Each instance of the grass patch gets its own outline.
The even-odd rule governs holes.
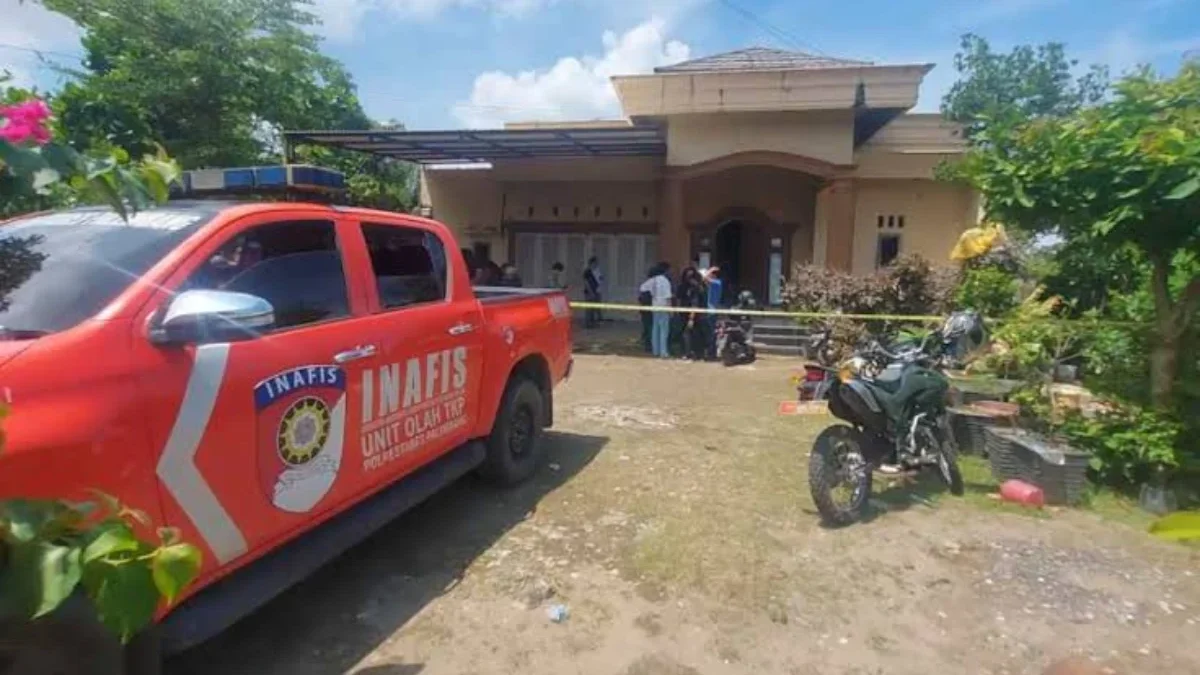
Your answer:
[[[959,463],[966,488],[964,502],[973,506],[989,510],[1014,513],[1035,517],[1046,517],[1050,514],[1044,509],[1035,509],[1003,501],[992,496],[999,490],[999,482],[993,477],[989,461],[979,456],[960,456]],[[1109,488],[1091,485],[1082,502],[1071,507],[1078,510],[1094,513],[1104,519],[1125,524],[1145,531],[1156,518],[1139,507],[1136,499]]]

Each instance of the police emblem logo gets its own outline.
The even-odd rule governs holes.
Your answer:
[[[328,407],[321,399],[313,397],[305,397],[292,404],[284,414],[279,426],[277,441],[278,450],[282,460],[289,465],[296,466],[305,464],[317,456],[327,439],[330,425],[330,412]]]
[[[260,484],[265,495],[276,508],[293,513],[304,513],[312,510],[332,489],[340,469],[345,432],[346,384],[345,373],[339,366],[315,365],[295,368],[275,374],[257,384],[254,389],[258,431],[257,449]]]

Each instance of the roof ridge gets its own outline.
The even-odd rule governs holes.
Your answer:
[[[875,65],[871,62],[830,56],[803,51],[782,49],[757,45],[751,46],[687,60],[674,64],[655,68],[654,73],[691,72],[719,72],[763,70],[816,69],[857,65]]]

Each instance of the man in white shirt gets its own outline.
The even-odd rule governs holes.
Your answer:
[[[669,275],[670,268],[668,263],[659,263],[657,272],[643,283],[639,289],[639,293],[650,293],[651,306],[655,308],[670,307],[673,294]],[[670,313],[665,311],[655,311],[653,317],[651,336],[652,352],[655,357],[662,358],[669,358],[668,343],[670,328]]]

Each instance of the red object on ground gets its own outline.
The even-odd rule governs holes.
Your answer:
[[[1019,503],[1028,506],[1039,508],[1043,507],[1045,503],[1045,498],[1043,490],[1036,486],[1020,480],[1013,479],[1004,482],[1000,487],[1000,495],[1003,500]]]

